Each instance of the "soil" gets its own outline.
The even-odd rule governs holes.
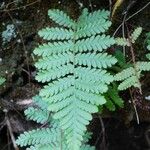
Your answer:
[[[4,85],[0,87],[0,150],[12,150],[14,149],[10,138],[9,131],[5,122],[6,116],[8,117],[15,137],[20,133],[26,130],[32,129],[38,126],[37,124],[26,120],[23,114],[24,109],[30,105],[31,98],[37,94],[39,90],[43,85],[39,83],[34,79],[36,71],[34,64],[37,58],[32,54],[33,50],[38,44],[43,42],[37,35],[38,30],[47,26],[55,25],[49,20],[47,13],[48,9],[55,8],[63,10],[73,18],[76,19],[79,15],[83,7],[87,7],[91,11],[99,9],[109,9],[109,0],[51,0],[20,0],[16,1],[8,0],[0,0],[0,34],[7,29],[7,25],[13,24],[14,26],[16,36],[9,41],[4,43],[1,35],[0,40],[0,75],[5,77],[6,81]],[[149,87],[150,83],[150,74],[147,73],[141,80],[142,84],[143,96],[134,90],[133,94],[137,100],[137,109],[140,120],[140,124],[138,126],[133,106],[129,102],[130,99],[128,90],[121,94],[123,97],[126,105],[124,109],[119,109],[115,112],[107,112],[103,116],[96,115],[88,128],[94,133],[90,142],[91,145],[96,145],[97,149],[106,150],[150,150],[150,141],[149,137],[150,123],[150,103],[143,98],[149,95],[150,91]],[[150,5],[127,22],[130,31],[139,26],[143,27],[143,32],[134,48],[135,48],[136,60],[144,60],[144,56],[146,52],[146,47],[143,40],[147,32],[150,32]],[[121,6],[117,10],[112,20],[113,24],[109,32],[114,33],[117,28],[122,22],[123,16],[122,14],[133,0],[125,0]],[[148,0],[135,0],[135,2],[128,12],[127,17],[130,16],[139,10],[150,1]],[[122,36],[121,28],[117,33],[116,36]],[[102,132],[102,124],[104,124],[105,132]],[[29,105],[22,105],[26,100]],[[129,61],[131,58],[127,51]],[[115,0],[111,2],[114,4]]]

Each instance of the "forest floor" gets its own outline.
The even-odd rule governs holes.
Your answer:
[[[110,10],[110,0],[40,0],[1,0],[0,3],[0,57],[0,75],[6,78],[5,84],[0,89],[0,150],[14,150],[11,135],[12,134],[16,137],[22,132],[31,129],[36,128],[38,125],[32,122],[26,121],[26,120],[23,114],[24,109],[31,105],[32,99],[38,92],[42,85],[34,79],[36,72],[34,65],[36,59],[32,52],[35,47],[39,43],[43,43],[37,34],[38,30],[47,26],[51,26],[52,23],[49,19],[47,13],[49,8],[55,8],[63,10],[75,19],[78,17],[83,7],[88,7],[91,11],[99,9],[105,9]],[[150,150],[150,141],[149,137],[150,123],[150,106],[149,102],[145,101],[144,97],[150,95],[150,74],[146,74],[141,81],[145,83],[142,85],[143,95],[135,93],[136,97],[139,101],[137,108],[140,121],[140,124],[137,124],[136,117],[132,104],[128,103],[129,99],[128,92],[122,93],[126,105],[124,109],[119,109],[115,112],[107,112],[107,115],[102,116],[96,115],[88,128],[94,133],[89,144],[96,145],[97,149],[106,150]],[[136,60],[142,60],[145,53],[144,41],[146,32],[150,32],[150,5],[144,8],[149,2],[149,0],[137,0],[129,11],[127,17],[127,18],[135,13],[134,17],[126,22],[131,30],[139,26],[143,27],[143,32],[135,46]],[[114,33],[123,20],[123,13],[132,1],[130,0],[125,0],[123,4],[117,10],[112,20],[113,24],[109,33]],[[122,27],[117,32],[116,36],[122,36]],[[6,38],[5,33],[8,32],[7,36]],[[140,10],[140,13],[136,12]],[[9,121],[10,125],[7,122]],[[10,130],[11,127],[12,132]]]

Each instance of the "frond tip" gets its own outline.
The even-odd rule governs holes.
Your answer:
[[[64,12],[57,9],[51,9],[53,10],[49,10],[48,13],[48,14],[50,18],[51,19],[58,24],[65,27],[72,28],[74,29],[76,25],[76,23],[66,14]]]

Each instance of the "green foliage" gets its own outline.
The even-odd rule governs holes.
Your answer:
[[[111,111],[115,111],[116,110],[116,106],[120,107],[118,108],[123,108],[124,107],[124,103],[122,99],[119,95],[119,90],[118,92],[117,86],[114,82],[112,86],[109,86],[109,88],[106,94],[105,95],[105,99],[106,97],[107,101],[105,105],[107,109]]]
[[[25,115],[26,115],[28,119],[44,124],[47,123],[45,129],[44,126],[41,128],[35,129],[21,134],[16,141],[16,143],[22,147],[25,146],[30,146],[26,149],[29,150],[70,150],[67,146],[66,140],[64,136],[64,134],[59,125],[56,121],[52,119],[51,115],[49,114],[50,112],[46,109],[47,103],[41,100],[41,97],[37,96],[33,98],[34,102],[36,105],[36,107],[30,107],[26,110],[25,111]],[[84,135],[84,139],[81,146],[80,150],[95,150],[95,148],[86,144],[91,136],[89,133]],[[39,111],[39,115],[38,113]]]
[[[130,41],[131,43],[135,43],[135,42],[140,35],[142,31],[142,28],[140,27],[136,27],[138,28],[135,28],[133,32],[129,38],[121,38],[119,37],[115,38],[116,44],[122,46],[130,46]]]
[[[115,76],[115,80],[118,81],[123,81],[119,84],[118,89],[121,90],[125,90],[130,87],[132,86],[137,88],[141,88],[141,86],[140,81],[139,81],[142,74],[142,71],[150,71],[150,62],[144,62],[140,61],[142,62],[136,62],[136,64],[131,67],[128,68],[123,70],[117,74]]]
[[[146,39],[147,47],[148,51],[150,51],[150,32],[148,33],[147,34],[147,41]],[[150,54],[149,52],[146,56],[150,61]]]
[[[135,42],[142,32],[142,27],[137,27],[133,32],[131,35],[131,37],[132,43],[136,43]]]
[[[150,71],[150,62],[143,61],[139,61],[134,64],[132,64],[128,67],[124,69],[120,72],[115,75],[115,80],[117,81],[121,81],[121,82],[118,87],[119,90],[126,90],[128,88],[133,87],[131,86],[141,89],[140,79],[142,75],[142,72],[145,71]],[[136,29],[135,30],[132,34],[131,37],[132,37],[132,41],[135,41],[140,34],[141,34],[142,28],[140,27]],[[148,58],[148,55],[147,56]]]
[[[28,119],[35,121],[38,123],[42,123],[41,124],[45,123],[50,119],[49,117],[50,115],[48,114],[50,114],[47,110],[47,106],[45,102],[42,101],[41,97],[37,96],[33,98],[34,102],[35,103],[39,106],[37,108],[31,107],[29,107],[29,108],[25,110],[25,115],[26,115]]]
[[[122,46],[129,46],[130,45],[128,39],[124,38],[121,38],[119,37],[114,40],[116,40],[116,44]]]
[[[5,78],[0,77],[0,85],[1,85],[5,82]]]
[[[113,80],[113,76],[105,70],[117,62],[117,61],[113,56],[109,55],[105,52],[106,49],[115,43],[115,39],[103,33],[105,33],[112,23],[108,20],[109,12],[104,10],[91,13],[84,9],[80,17],[76,22],[71,19],[63,12],[59,10],[52,9],[48,11],[48,14],[51,19],[61,27],[50,28],[46,28],[39,31],[39,36],[46,40],[51,41],[46,44],[40,45],[34,50],[34,54],[41,57],[35,65],[37,67],[38,71],[36,78],[39,82],[48,83],[44,87],[40,92],[40,95],[44,101],[46,101],[48,108],[48,110],[54,112],[53,119],[59,120],[61,129],[64,133],[69,150],[78,150],[80,147],[83,140],[83,135],[85,134],[86,128],[92,118],[92,114],[98,111],[97,105],[102,105],[107,101],[102,94],[108,91],[108,86]],[[37,110],[31,108],[28,112],[33,115],[27,117],[31,118],[33,117],[36,118]],[[47,115],[42,113],[43,115],[38,118],[38,122],[44,122]]]

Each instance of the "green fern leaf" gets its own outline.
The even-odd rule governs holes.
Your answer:
[[[139,27],[135,29],[131,35],[131,37],[132,43],[136,43],[135,42],[142,32],[142,28],[140,27]]]
[[[52,96],[57,94],[63,91],[64,90],[68,89],[69,88],[73,85],[74,81],[74,77],[70,76],[67,77],[62,79],[60,79],[56,81],[52,84],[52,83],[47,84],[49,85],[44,86],[44,87],[40,92],[40,94],[43,98],[43,96],[46,97]]]
[[[150,62],[137,62],[136,67],[137,65],[137,68],[141,71],[150,71]]]
[[[49,56],[53,54],[56,54],[70,51],[71,49],[72,51],[73,46],[73,42],[69,40],[70,41],[65,42],[67,41],[61,42],[60,41],[58,42],[51,43],[40,45],[39,47],[35,48],[34,53],[36,55],[46,57],[44,56]]]
[[[113,77],[109,72],[108,74],[106,70],[100,70],[94,69],[83,67],[79,67],[75,69],[75,76],[82,80],[83,79],[87,81],[90,81],[94,83],[100,81],[100,82],[108,84],[113,81]]]
[[[104,20],[108,20],[109,16],[110,16],[110,12],[105,10],[101,10],[95,11],[91,13],[88,13],[88,11],[85,7],[85,9],[83,9],[82,15],[79,17],[78,22],[78,28],[83,28],[87,25],[91,24],[91,23],[95,24],[99,22],[100,22],[100,19],[103,23]]]
[[[139,79],[140,80],[141,75],[142,71],[150,71],[150,62],[137,62],[134,67],[130,67],[126,69],[125,69],[119,73],[115,75],[115,80],[118,81],[123,81],[118,87],[119,90],[124,90],[132,86],[139,88],[141,87],[140,83]]]
[[[72,39],[73,38],[73,34],[74,34],[73,30],[69,29],[71,30],[69,30],[62,28],[56,28],[58,27],[54,28],[50,28],[46,27],[48,28],[43,29],[38,32],[39,36],[46,40],[57,40]]]
[[[50,18],[51,19],[55,22],[61,26],[68,27],[69,28],[73,28],[73,30],[76,26],[76,24],[72,19],[71,20],[69,16],[66,16],[68,15],[64,13],[64,12],[57,9],[53,9],[51,10],[50,11],[49,9],[48,14]]]
[[[106,53],[102,53],[98,54],[92,53],[80,54],[80,53],[76,55],[76,58],[75,63],[77,64],[86,66],[91,67],[106,68],[110,67],[116,63],[118,61],[115,58],[110,55],[109,55]]]
[[[98,21],[100,22],[94,22],[94,23],[92,22],[88,24],[87,24],[81,28],[80,27],[77,29],[76,38],[77,39],[84,37],[95,35],[100,33],[104,33],[111,25],[111,22],[110,21],[102,20]]]
[[[45,110],[41,110],[37,108],[30,107],[26,110],[25,111],[25,115],[26,115],[28,119],[35,121],[38,123],[41,123],[42,124],[48,121],[49,115],[49,113]]]
[[[44,102],[40,96],[34,96],[32,99],[35,105],[36,104],[38,107],[39,108],[42,110],[47,110],[47,103],[45,101]]]
[[[68,65],[64,65],[58,68],[56,68],[52,70],[48,71],[50,70],[41,70],[41,71],[37,73],[36,80],[40,82],[44,82],[42,83],[47,82],[53,80],[53,79],[62,77],[70,73],[73,73],[73,69],[74,69],[73,65],[69,64]]]
[[[51,56],[42,58],[43,59],[39,59],[39,61],[35,63],[35,66],[39,69],[51,69],[59,67],[66,64],[70,62],[73,62],[73,55],[70,53],[63,53],[61,54],[55,54]]]
[[[114,38],[113,38],[109,36],[102,35],[98,35],[96,36],[92,36],[89,38],[83,39],[76,42],[75,47],[75,51],[77,52],[81,52],[92,51],[92,50],[96,51],[100,51],[100,52],[105,49],[106,49],[112,45],[116,43],[115,42]]]
[[[138,88],[142,87],[141,86],[139,82],[139,80],[136,76],[132,76],[128,78],[121,83],[120,84],[118,87],[119,90],[125,90],[130,87],[133,86]]]
[[[115,38],[116,44],[120,46],[130,46],[130,44],[128,40],[129,39],[123,38],[117,37],[119,38]]]
[[[132,76],[133,75],[135,75],[135,71],[133,67],[128,67],[130,68],[125,69],[121,72],[115,75],[115,79],[116,81],[120,81]]]
[[[44,129],[40,129],[29,131],[30,132],[25,132],[19,136],[19,137],[16,142],[16,143],[22,147],[23,146],[34,145],[38,143],[39,144],[47,144],[56,143],[60,141],[57,141],[61,135],[60,130],[58,129],[51,128],[53,129],[46,128],[42,128]]]

